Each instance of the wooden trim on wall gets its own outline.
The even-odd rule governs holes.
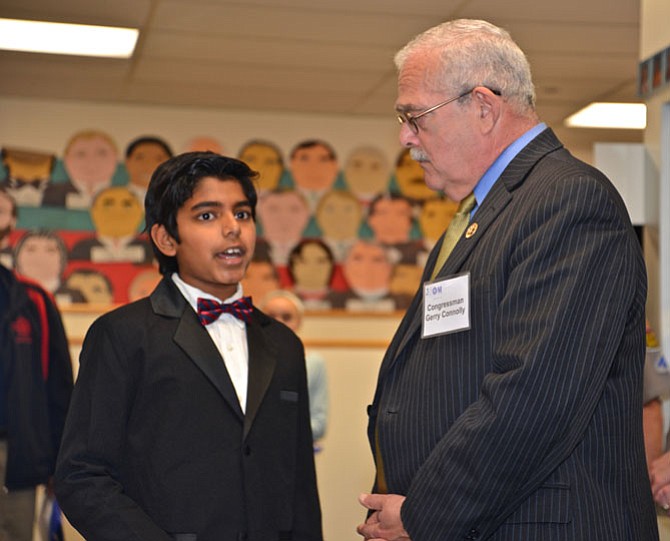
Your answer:
[[[305,347],[319,349],[386,349],[390,342],[383,340],[366,340],[344,339],[305,339],[303,342]],[[85,338],[78,336],[68,337],[69,346],[74,347],[81,347]]]

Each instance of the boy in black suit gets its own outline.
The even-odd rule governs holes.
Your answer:
[[[56,491],[65,515],[84,537],[94,540],[211,541],[322,540],[321,519],[314,471],[303,348],[300,341],[288,328],[254,308],[239,284],[254,251],[256,193],[252,183],[255,175],[243,162],[208,152],[191,152],[174,157],[161,165],[153,175],[145,201],[147,228],[164,277],[151,296],[110,312],[93,323],[82,346],[81,366],[57,466]]]

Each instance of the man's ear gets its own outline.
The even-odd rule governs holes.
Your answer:
[[[176,256],[176,248],[177,242],[168,232],[164,225],[160,224],[154,224],[151,228],[150,234],[154,243],[157,247],[165,256],[172,257]]]
[[[473,91],[473,98],[477,107],[477,114],[481,122],[481,128],[486,133],[492,130],[495,125],[498,121],[501,114],[500,99],[487,88],[483,87],[476,87]]]

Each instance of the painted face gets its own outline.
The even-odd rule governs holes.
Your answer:
[[[292,191],[272,193],[267,194],[261,198],[258,204],[258,215],[263,227],[263,235],[269,242],[278,243],[289,243],[298,241],[309,220],[310,212],[305,201],[299,193]]]
[[[294,304],[288,299],[280,297],[275,297],[268,301],[262,310],[268,315],[282,322],[295,332],[297,332],[300,326],[300,316],[298,311]]]
[[[379,149],[365,147],[354,149],[348,159],[344,169],[345,178],[349,186],[354,193],[368,196],[383,192],[386,188],[389,178],[390,169],[386,157]]]
[[[36,180],[45,181],[50,178],[53,160],[53,156],[47,154],[34,152],[5,149],[3,157],[3,163],[10,173],[11,177],[25,181],[34,181]]]
[[[156,168],[170,157],[162,146],[158,144],[150,142],[146,142],[137,145],[129,156],[125,160],[125,166],[129,176],[129,183],[138,186],[145,190],[148,186],[152,175]]]
[[[69,177],[79,186],[87,190],[89,194],[94,194],[99,186],[109,185],[117,167],[118,156],[116,151],[105,138],[98,136],[83,138],[73,141],[64,157],[64,165]]]
[[[426,185],[434,190],[444,192],[451,198],[459,201],[468,193],[481,174],[481,145],[478,138],[475,114],[479,117],[479,110],[472,106],[472,97],[463,102],[456,101],[427,114],[418,120],[419,128],[418,134],[414,134],[406,123],[400,127],[400,141],[403,147],[412,149],[412,155],[420,164],[424,171]],[[426,73],[435,73],[437,64],[440,60],[438,54],[428,54],[423,53],[409,56],[399,74],[396,109],[415,114],[454,96],[428,87]]]
[[[13,205],[9,198],[4,194],[0,192],[0,242],[4,241],[5,239],[14,228],[16,224],[16,217],[12,215],[12,211]]]
[[[27,277],[36,281],[52,292],[54,287],[60,280],[60,276],[63,266],[62,255],[57,241],[52,238],[34,236],[25,240],[17,254],[15,264],[17,272]]]
[[[134,277],[129,286],[128,292],[129,300],[134,301],[149,296],[161,280],[162,276],[156,269],[148,269],[139,273]]]
[[[239,159],[243,161],[252,169],[259,173],[259,177],[258,181],[260,190],[272,190],[278,186],[283,170],[282,160],[275,149],[271,146],[259,143],[255,143],[247,146],[240,155]]]
[[[324,248],[316,243],[306,243],[302,248],[301,252],[292,259],[291,263],[291,271],[294,277],[295,285],[305,289],[317,290],[328,286],[332,272],[333,264]]]
[[[97,232],[103,236],[118,238],[134,235],[142,222],[144,211],[143,207],[135,195],[124,187],[119,186],[108,188],[100,192],[96,197],[90,211],[91,217]]]
[[[337,162],[331,155],[328,149],[321,145],[316,145],[311,147],[298,149],[295,153],[290,162],[291,171],[296,184],[300,187],[305,189],[317,191],[328,189],[334,184],[338,170],[338,166]]]
[[[368,218],[368,223],[374,234],[376,240],[385,244],[397,244],[409,241],[412,224],[412,209],[410,204],[407,200],[401,199],[388,199],[384,198],[377,201],[374,205],[374,209]]]
[[[419,217],[419,223],[423,238],[435,242],[446,229],[458,208],[459,204],[448,199],[434,199],[432,200],[426,200],[423,204]]]
[[[353,290],[364,291],[376,291],[388,288],[392,270],[392,266],[381,246],[365,242],[359,242],[353,245],[344,263],[343,270],[346,281]]]
[[[152,227],[152,238],[161,251],[168,257],[176,257],[180,277],[187,283],[223,300],[235,293],[254,252],[256,233],[251,206],[239,183],[233,180],[223,181],[213,177],[204,177],[197,185],[192,196],[179,208],[176,218],[180,242],[169,235],[162,224]]]
[[[80,291],[88,303],[107,304],[113,302],[113,296],[108,284],[102,276],[95,274],[83,274],[74,272],[67,280],[67,286],[71,289]]]
[[[272,264],[266,261],[252,261],[247,268],[242,284],[245,295],[249,295],[256,299],[263,299],[267,293],[280,288],[280,284],[275,270]]]
[[[401,153],[395,171],[398,187],[402,195],[414,200],[419,201],[435,197],[435,192],[425,184],[424,173],[420,163],[411,158],[408,148]]]
[[[215,138],[208,136],[198,136],[191,139],[186,143],[184,151],[186,152],[191,151],[207,151],[219,154],[224,154],[224,149],[220,142]]]
[[[423,272],[423,268],[419,265],[403,264],[398,264],[394,266],[390,287],[390,291],[395,294],[414,295],[420,285]]]
[[[337,240],[343,240],[357,237],[359,227],[362,219],[362,209],[358,200],[348,192],[333,191],[326,194],[321,200],[317,208],[316,217],[317,222],[325,237]]]

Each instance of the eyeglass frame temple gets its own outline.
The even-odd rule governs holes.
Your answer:
[[[416,120],[454,101],[456,101],[466,96],[474,91],[478,86],[482,86],[490,91],[497,96],[501,96],[502,94],[501,90],[494,89],[481,85],[477,85],[471,89],[457,96],[439,103],[415,115],[409,116],[408,113],[397,111],[397,119],[401,125],[407,123],[413,133],[418,134],[420,130]]]

